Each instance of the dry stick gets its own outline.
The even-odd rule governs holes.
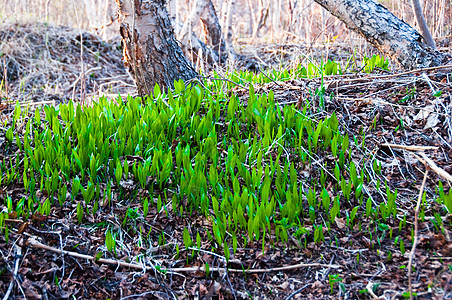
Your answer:
[[[258,69],[260,73],[261,73],[267,78],[277,85],[281,88],[283,88],[281,85],[274,80],[272,79],[259,68]]]
[[[249,91],[249,89],[242,85],[229,79],[225,78],[221,78],[207,77],[203,77],[205,78],[212,81],[216,80],[221,81],[226,81],[236,85],[248,91]]]
[[[269,268],[265,269],[230,269],[232,268],[227,269],[228,272],[237,273],[244,273],[248,274],[265,273],[283,271],[296,269],[303,268],[313,267],[334,268],[336,269],[341,267],[340,265],[336,265],[317,263],[310,263],[306,264],[301,262],[300,264],[284,266],[282,267]],[[200,267],[176,268],[168,269],[168,271],[175,272],[194,272],[199,271],[204,272],[206,271],[204,266]],[[209,272],[220,272],[226,270],[225,268],[209,268]]]
[[[424,71],[421,76],[422,76],[422,77],[427,83],[432,91],[433,94],[436,94],[437,92],[433,86],[430,79],[426,74]]]
[[[16,280],[19,267],[20,258],[22,254],[22,251],[20,247],[16,245],[15,246],[15,260],[13,273],[13,277],[8,288],[8,289],[3,298],[3,300],[5,300],[9,299],[9,295],[10,295],[14,285],[14,283]]]
[[[293,298],[296,295],[311,285],[310,283],[303,286],[303,287],[297,290],[291,294],[286,298],[285,299],[285,300],[289,300]]]
[[[89,260],[96,261],[95,257],[93,256],[81,254],[76,252],[68,251],[63,250],[48,246],[39,242],[34,238],[30,238],[27,242],[27,244],[33,247],[50,251],[60,254],[63,254],[78,258]],[[145,268],[148,270],[152,268],[147,267],[133,263],[129,263],[117,260],[100,258],[96,262],[107,264],[118,265],[120,266],[143,270]]]
[[[379,299],[379,297],[375,295],[375,293],[373,291],[373,285],[371,281],[370,280],[366,286],[366,289],[370,295],[371,295],[373,299]]]
[[[101,68],[103,67],[93,67],[83,72],[80,73],[80,74],[77,78],[71,85],[68,89],[72,88],[73,90],[73,95],[75,92],[75,88],[78,83],[82,78],[82,76],[85,77],[87,73],[88,73],[103,69]]]
[[[29,245],[33,247],[71,256],[74,257],[98,262],[99,263],[109,264],[132,268],[135,269],[144,270],[148,271],[154,269],[151,267],[147,267],[143,265],[134,263],[129,263],[118,260],[108,259],[101,259],[96,260],[94,256],[86,255],[75,252],[62,250],[43,244],[39,242],[34,238],[30,238],[27,243]],[[340,268],[340,265],[332,265],[328,264],[316,263],[305,264],[301,263],[301,264],[292,265],[280,267],[265,269],[228,269],[226,270],[230,272],[235,273],[245,273],[249,274],[254,273],[261,273],[282,271],[286,270],[290,270],[307,267],[315,267],[336,268]],[[195,272],[200,271],[205,273],[206,271],[204,267],[189,267],[185,268],[178,268],[166,269],[166,273],[179,272]],[[209,268],[210,272],[222,272],[227,268]]]
[[[412,261],[414,257],[418,239],[418,216],[421,202],[424,188],[429,170],[426,164],[426,171],[425,171],[423,180],[419,193],[417,204],[415,210],[415,227],[413,244],[412,249],[410,253],[408,265],[408,272],[410,300],[414,299],[413,298],[412,293],[412,280],[411,276],[412,268]]]
[[[348,79],[343,77],[353,77],[361,75],[366,75],[361,73],[353,74],[335,75],[331,75],[325,76],[323,77],[325,80],[331,78],[342,78],[340,82],[349,82],[363,80],[369,80],[388,78],[392,78],[410,74],[423,72],[424,71],[430,71],[439,69],[443,69],[452,68],[452,64],[447,64],[449,65],[445,65],[433,67],[417,69],[403,72],[399,73],[384,75],[380,75],[368,76],[356,78],[352,78]],[[311,80],[320,79],[321,77],[316,77],[311,79]]]
[[[369,96],[371,95],[367,95],[366,98],[353,98],[337,96],[336,98],[339,100],[355,101],[364,101],[381,103],[382,104],[401,108],[408,109],[420,110],[425,111],[431,113],[435,111],[433,111],[425,107],[418,107],[407,105],[402,105],[376,99],[371,99]],[[435,112],[438,115],[447,117],[448,115],[444,113]]]
[[[427,157],[425,153],[421,152],[419,153],[432,170],[442,177],[449,181],[451,184],[452,182],[452,175],[451,175],[447,172],[441,168],[436,165],[434,161],[433,161],[428,157]]]
[[[388,143],[384,143],[380,145],[383,147],[387,147],[400,149],[404,149],[410,151],[419,151],[432,150],[436,150],[440,148],[433,146],[413,146],[401,145]]]
[[[444,289],[444,293],[442,299],[445,299],[446,295],[447,295],[447,291],[449,287],[449,285],[452,280],[452,275],[451,273],[446,283],[446,285]]]
[[[4,81],[5,91],[6,97],[6,101],[10,100],[9,99],[8,94],[8,79],[7,74],[6,59],[6,55],[4,55],[4,71],[3,69],[4,73],[4,77],[3,75]],[[1,100],[0,102],[1,104]]]

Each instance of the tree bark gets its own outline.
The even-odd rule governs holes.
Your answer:
[[[436,49],[436,46],[434,41],[428,28],[419,0],[413,0],[411,1],[412,3],[413,11],[415,15],[418,25],[423,36],[427,44],[434,49]]]
[[[179,24],[178,4],[178,0],[169,0],[168,6],[170,18],[171,21],[174,29],[176,33],[178,32]]]
[[[185,57],[175,38],[167,10],[165,4],[165,0],[116,0],[119,10],[120,32],[124,48],[124,63],[134,77],[140,95],[149,95],[157,83],[162,89],[172,88],[175,80],[183,79],[184,81],[194,78],[197,74]]]
[[[207,42],[206,44],[212,47],[214,51],[218,53],[220,58],[224,61],[227,57],[225,43],[222,34],[222,30],[213,4],[211,0],[198,0],[198,5],[202,12],[200,18],[203,29],[205,33]]]
[[[201,51],[208,63],[221,63],[227,61],[227,53],[224,40],[222,34],[222,30],[213,4],[211,0],[196,0],[194,7],[190,13],[189,20],[181,31],[180,35],[180,39],[186,46],[186,52],[192,51],[190,52],[197,54]],[[198,21],[200,21],[206,37],[206,44],[196,37],[192,30]]]
[[[383,6],[371,0],[314,0],[343,22],[352,30],[359,33],[364,36],[366,40],[386,55],[388,55],[397,62],[404,68],[411,69],[436,66],[443,64],[449,57],[433,49],[427,45],[420,34],[406,23],[396,17]]]

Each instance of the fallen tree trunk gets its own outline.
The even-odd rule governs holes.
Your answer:
[[[427,45],[422,36],[415,30],[406,23],[396,17],[383,6],[371,0],[314,0],[343,22],[350,29],[363,35],[366,40],[386,55],[390,56],[394,60],[399,63],[402,68],[411,69],[436,66],[444,64],[449,59],[448,55],[439,52]]]

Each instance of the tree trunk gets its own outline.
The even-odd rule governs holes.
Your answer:
[[[413,11],[415,15],[418,25],[423,36],[427,44],[434,49],[436,49],[436,46],[434,41],[429,30],[423,14],[421,6],[419,0],[413,0],[411,1],[412,3]]]
[[[197,74],[185,57],[175,38],[167,10],[165,4],[165,0],[116,0],[119,8],[120,33],[122,38],[124,49],[124,63],[134,77],[140,95],[148,95],[153,91],[154,85],[157,84],[163,89],[172,88],[175,80],[183,79],[188,80],[197,76]]]
[[[233,33],[232,24],[233,26],[232,17],[234,15],[235,7],[235,0],[229,0],[228,2],[227,13],[226,24],[224,32],[225,32],[226,40],[227,47],[229,52],[234,53],[235,53],[233,49],[232,43]]]
[[[176,33],[177,34],[179,27],[179,23],[178,4],[178,0],[169,0],[168,6],[170,18],[171,22],[172,22],[173,28]]]
[[[435,66],[443,64],[447,60],[447,56],[433,49],[426,44],[420,34],[407,24],[396,17],[381,5],[371,0],[314,0],[343,22],[352,30],[359,33],[365,37],[367,41],[373,45],[382,52],[396,61],[404,68],[411,69]]]
[[[191,51],[193,53],[197,54],[201,52],[209,64],[225,62],[227,58],[227,53],[224,40],[222,36],[222,30],[213,4],[211,0],[196,0],[195,4],[190,14],[189,20],[181,31],[180,35],[180,39],[187,47],[187,52]],[[206,43],[204,43],[196,37],[192,30],[198,21],[200,21],[206,37]]]
[[[259,33],[261,28],[265,26],[267,18],[268,18],[269,11],[269,7],[271,3],[270,1],[269,4],[265,6],[264,5],[261,1],[260,3],[262,3],[262,7],[260,11],[260,16],[257,25],[254,26],[253,38],[257,38],[261,36],[260,35]]]

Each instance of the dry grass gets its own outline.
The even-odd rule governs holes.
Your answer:
[[[3,54],[0,61],[0,70],[8,70],[6,84],[8,88],[0,90],[0,97],[14,102],[18,101],[23,105],[50,102],[56,104],[73,99],[82,99],[81,94],[85,94],[86,101],[102,93],[116,94],[120,92],[133,91],[134,86],[121,61],[121,52],[118,48],[120,43],[106,43],[96,36],[84,31],[82,33],[83,39],[83,68],[81,62],[81,52],[80,31],[69,28],[48,26],[38,23],[20,26],[13,24],[0,26],[0,50]],[[4,84],[4,74],[1,74],[0,79]],[[84,72],[85,80],[81,80]],[[82,91],[82,81],[85,87]]]

